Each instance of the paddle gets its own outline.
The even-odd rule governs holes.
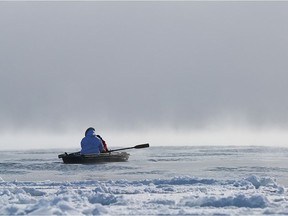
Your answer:
[[[149,147],[149,144],[147,143],[145,144],[140,144],[133,147],[121,148],[122,149],[109,150],[108,153],[118,151],[130,149],[136,148],[135,149],[145,148]]]

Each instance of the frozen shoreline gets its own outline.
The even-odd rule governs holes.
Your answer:
[[[186,176],[176,176],[169,179],[147,179],[138,181],[120,180],[112,181],[74,181],[58,182],[54,181],[26,182],[5,182],[3,179],[0,183],[0,214],[4,215],[19,214],[44,215],[70,215],[74,214],[81,215],[101,214],[116,215],[130,215],[185,214],[222,214],[237,215],[244,214],[248,215],[259,214],[288,214],[287,189],[280,185],[271,178],[260,178],[256,176],[250,176],[244,179],[224,180],[204,179]]]

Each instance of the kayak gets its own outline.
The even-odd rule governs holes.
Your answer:
[[[130,155],[126,152],[113,152],[96,154],[92,154],[84,155],[79,153],[81,152],[77,152],[71,153],[69,154],[65,152],[66,153],[58,155],[58,158],[62,158],[63,162],[67,164],[77,164],[96,163],[115,162],[123,162],[127,161]]]
[[[130,155],[126,152],[115,152],[117,151],[121,151],[131,149],[138,149],[147,148],[149,147],[149,143],[144,143],[146,144],[140,144],[133,147],[129,147],[125,148],[110,150],[110,151],[106,153],[92,154],[80,154],[80,152],[69,153],[71,154],[66,153],[58,155],[58,158],[62,158],[63,162],[67,164],[76,164],[95,163],[116,162],[123,162],[127,161]]]

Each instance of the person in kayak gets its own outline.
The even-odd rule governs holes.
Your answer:
[[[81,149],[80,153],[83,154],[97,154],[103,152],[104,152],[104,147],[102,142],[100,138],[98,138],[95,132],[95,129],[91,127],[85,131],[85,136],[81,141]]]

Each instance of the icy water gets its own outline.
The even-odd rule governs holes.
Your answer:
[[[108,215],[120,215],[131,214],[140,215],[175,214],[181,215],[190,214],[200,215],[207,214],[247,215],[256,214],[288,214],[287,194],[288,182],[288,148],[260,147],[178,147],[152,147],[145,149],[139,149],[129,150],[130,156],[129,161],[125,162],[83,165],[79,164],[64,164],[57,156],[65,151],[63,150],[19,151],[2,151],[0,163],[0,214],[20,214],[93,215],[101,214]],[[68,153],[79,149],[72,149]]]

